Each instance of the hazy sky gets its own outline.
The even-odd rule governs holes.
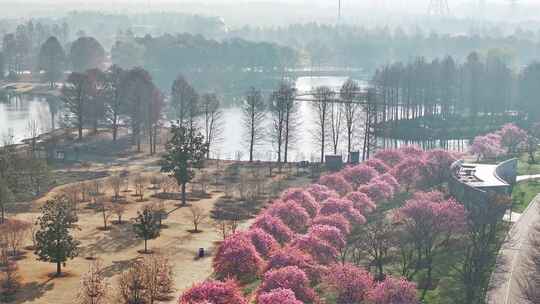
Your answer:
[[[329,21],[337,15],[337,6],[338,0],[68,0],[0,0],[0,16],[19,17],[26,17],[44,15],[57,15],[73,10],[99,10],[124,13],[129,12],[170,11],[177,11],[229,17],[227,21],[236,22],[244,16],[252,14],[264,14],[268,11],[260,7],[272,7],[274,12],[281,10],[285,15],[298,16],[298,21]],[[374,14],[413,15],[425,14],[430,0],[342,0],[343,14],[348,20],[363,16],[370,16]],[[474,15],[480,1],[486,1],[486,16],[501,16],[507,19],[509,8],[509,0],[448,0],[453,15],[470,17]],[[539,18],[536,13],[540,7],[540,0],[518,0],[520,4],[520,12],[528,18]],[[281,14],[276,12],[273,16],[264,15],[267,19],[274,17],[279,20]],[[539,6],[535,9],[531,9],[530,4]],[[236,12],[235,18],[229,18]],[[311,14],[313,19],[309,20]]]

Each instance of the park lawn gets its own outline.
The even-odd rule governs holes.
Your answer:
[[[518,176],[521,175],[529,175],[540,174],[540,157],[539,153],[536,153],[537,161],[537,162],[533,164],[529,163],[529,158],[527,153],[523,153],[519,158],[518,167]]]
[[[520,213],[524,212],[531,202],[540,192],[540,180],[534,180],[532,181],[528,181],[518,184],[514,187],[512,195],[513,201],[513,208],[512,206],[513,211]]]

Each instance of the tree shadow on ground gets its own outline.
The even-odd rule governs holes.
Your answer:
[[[31,302],[40,298],[47,292],[53,289],[54,285],[53,282],[53,278],[51,278],[46,281],[41,283],[39,282],[32,282],[23,284],[17,294],[15,300],[8,303],[26,303]]]
[[[82,248],[81,255],[82,256],[104,252],[118,252],[141,244],[143,241],[135,235],[132,225],[126,223],[122,225],[111,225],[109,230],[104,233],[98,230],[87,238],[91,238],[98,234],[101,236],[97,241]]]

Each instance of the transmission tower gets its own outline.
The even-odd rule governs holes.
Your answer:
[[[428,14],[431,15],[445,16],[450,14],[450,8],[449,10],[448,0],[430,0],[430,1],[428,9]]]

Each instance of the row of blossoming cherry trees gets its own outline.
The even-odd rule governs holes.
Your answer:
[[[319,289],[324,293],[332,293],[339,304],[363,303],[384,304],[398,303],[403,304],[418,303],[416,284],[405,279],[391,276],[378,280],[367,271],[355,265],[339,261],[340,250],[344,248],[352,227],[366,223],[366,217],[380,205],[386,203],[400,192],[410,192],[421,187],[432,186],[442,183],[449,173],[449,167],[455,159],[451,153],[443,150],[423,151],[416,147],[409,146],[398,149],[380,151],[371,159],[359,165],[348,167],[339,172],[322,176],[317,184],[312,184],[305,188],[293,188],[286,191],[257,216],[250,228],[246,231],[238,232],[224,240],[217,250],[213,263],[215,278],[195,285],[180,296],[179,304],[229,304],[233,303],[286,304],[321,303]],[[402,207],[388,213],[389,217],[414,231],[426,221],[431,221],[430,234],[445,235],[465,227],[466,212],[462,205],[451,199],[445,199],[442,193],[416,191]],[[246,296],[240,286],[261,280],[256,290]]]
[[[471,145],[470,152],[477,156],[478,159],[492,159],[504,155],[517,152],[518,149],[526,146],[527,149],[534,149],[536,150],[539,138],[540,130],[540,124],[533,125],[529,134],[524,130],[514,124],[510,123],[502,126],[499,130],[479,136],[475,137]]]

